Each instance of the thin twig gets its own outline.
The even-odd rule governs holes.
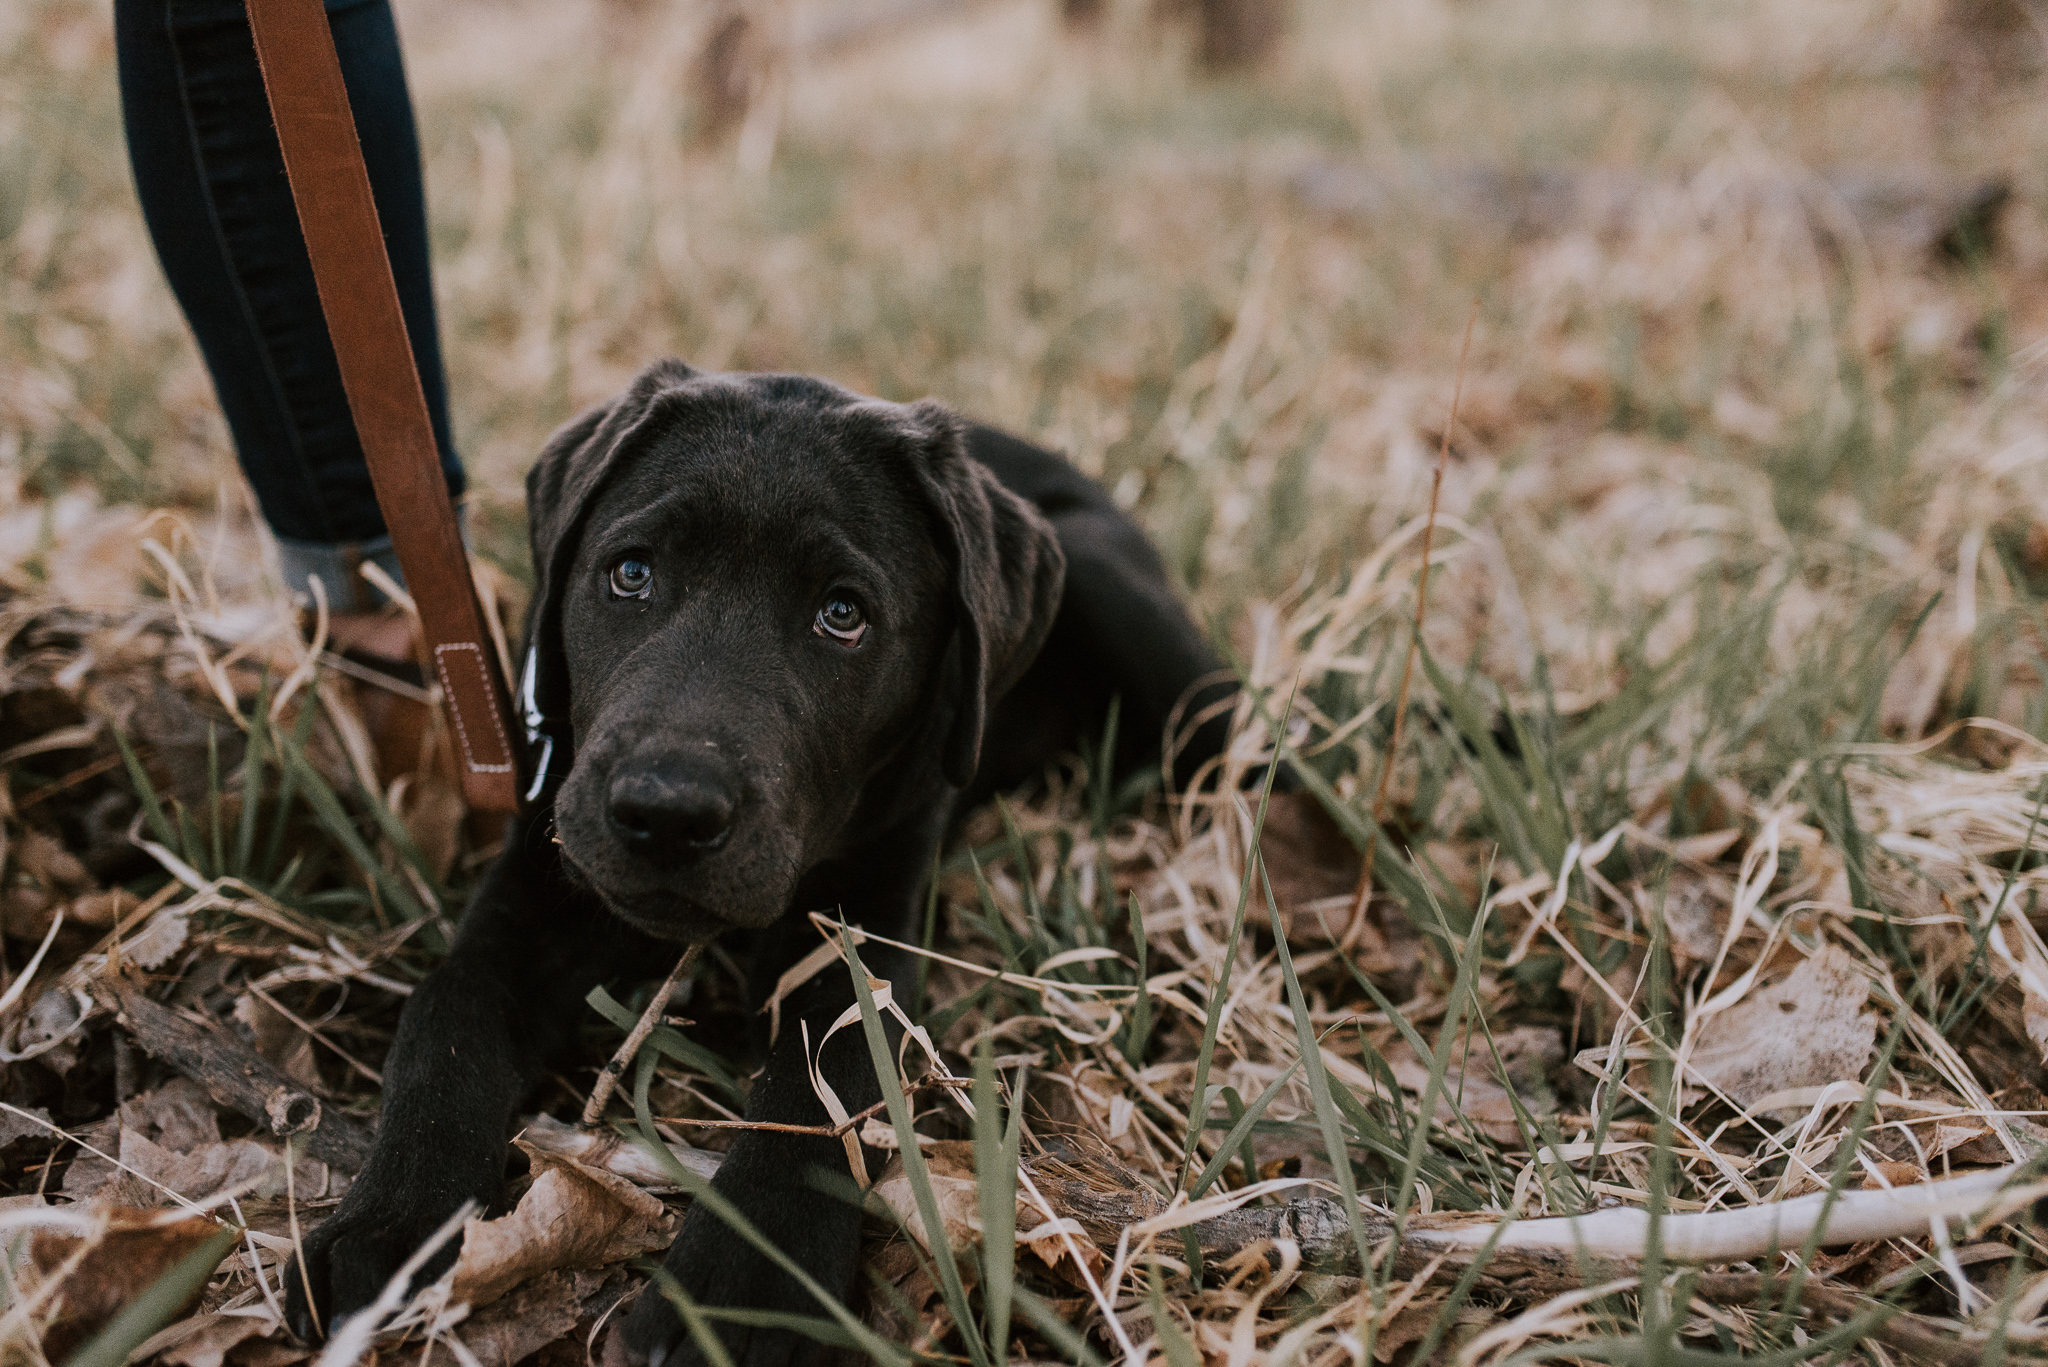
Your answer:
[[[362,1063],[340,1046],[329,1039],[318,1029],[292,1012],[254,982],[246,983],[249,992],[276,1012],[288,1023],[335,1054],[346,1064],[373,1083],[381,1087],[384,1080],[379,1072]]]
[[[1441,487],[1447,465],[1452,432],[1456,425],[1470,342],[1478,311],[1478,300],[1474,301],[1464,330],[1450,409],[1442,434],[1438,459],[1434,468],[1426,523],[1423,532],[1414,628],[1406,652],[1389,741],[1376,783],[1371,816],[1376,829],[1384,831],[1386,798],[1393,769],[1400,750],[1403,728],[1412,686],[1412,678],[1425,621],[1434,532],[1438,516]],[[1363,925],[1363,918],[1370,898],[1379,839],[1368,842],[1353,900],[1351,920],[1345,937],[1347,948]]]
[[[78,784],[120,767],[125,758],[117,753],[91,762],[15,800],[15,811],[22,811]],[[146,744],[137,744],[135,750],[138,759],[153,758]]]
[[[618,1050],[600,1073],[581,1117],[584,1126],[597,1126],[624,1071],[661,1018],[676,987],[704,951],[701,943],[688,948],[656,992],[643,1013]]]
[[[880,1114],[886,1107],[886,1101],[880,1101],[849,1116],[843,1121],[828,1125],[806,1125],[776,1122],[672,1117],[654,1117],[661,1124],[706,1129],[761,1131],[838,1139],[867,1120]],[[945,1077],[932,1072],[906,1089],[910,1093],[935,1087],[961,1088],[971,1085],[968,1079]]]
[[[119,974],[108,974],[90,983],[95,997],[152,1057],[158,1058],[204,1087],[217,1102],[258,1123],[279,1139],[305,1132],[310,1153],[351,1175],[362,1170],[372,1147],[372,1129],[362,1120],[337,1110],[323,1110],[318,1099],[232,1035],[214,1025],[202,1025],[147,997],[137,984]]]

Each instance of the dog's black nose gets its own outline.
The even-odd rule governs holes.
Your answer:
[[[608,816],[615,833],[638,853],[663,861],[688,860],[711,852],[723,845],[730,835],[736,802],[727,785],[708,772],[690,772],[664,767],[635,767],[615,776],[609,791]]]

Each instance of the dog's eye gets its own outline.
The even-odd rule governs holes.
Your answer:
[[[829,637],[849,646],[857,645],[865,634],[867,623],[859,605],[846,596],[834,594],[821,609],[815,620],[813,629],[816,634]]]
[[[653,568],[643,560],[631,555],[618,561],[609,571],[609,586],[614,596],[631,599],[644,599],[652,592]]]

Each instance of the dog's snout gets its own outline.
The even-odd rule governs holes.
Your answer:
[[[672,763],[641,764],[623,769],[613,779],[609,793],[608,816],[614,832],[639,855],[662,862],[688,860],[717,850],[729,837],[737,804],[736,796],[727,778],[709,766]]]

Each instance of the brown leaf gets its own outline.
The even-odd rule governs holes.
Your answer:
[[[516,1140],[529,1158],[535,1177],[513,1211],[495,1220],[472,1219],[466,1224],[461,1252],[455,1268],[451,1301],[484,1306],[528,1279],[557,1269],[598,1267],[669,1246],[678,1223],[659,1199],[647,1194],[623,1177],[551,1154]]]
[[[229,1352],[227,1360],[231,1367],[290,1367],[313,1356],[313,1350],[266,1338],[255,1338],[241,1343]]]
[[[1901,1187],[1918,1184],[1926,1180],[1926,1175],[1918,1165],[1907,1162],[1886,1160],[1875,1163],[1876,1172],[1866,1174],[1862,1183],[1863,1190],[1872,1190]]]
[[[970,1141],[940,1141],[923,1150],[932,1190],[949,1247],[957,1253],[980,1242],[982,1231],[972,1145]],[[928,1251],[933,1247],[917,1207],[915,1192],[898,1156],[871,1188],[872,1198],[882,1204]]]
[[[50,1117],[47,1109],[38,1107],[29,1110],[27,1117],[12,1111],[0,1111],[0,1149],[20,1139],[38,1136],[48,1138],[53,1133],[49,1127]],[[39,1119],[45,1123],[40,1125],[28,1117]]]
[[[1461,1113],[1480,1132],[1502,1143],[1517,1144],[1523,1139],[1513,1100],[1517,1095],[1531,1115],[1543,1115],[1556,1109],[1547,1087],[1547,1074],[1563,1057],[1562,1044],[1555,1029],[1522,1027],[1495,1033],[1492,1049],[1483,1036],[1474,1035],[1468,1052],[1461,1040],[1446,1073],[1437,1108],[1440,1121]],[[1396,1040],[1382,1053],[1399,1085],[1420,1096],[1428,1083],[1430,1068],[1401,1038]],[[1512,1093],[1500,1081],[1503,1071],[1516,1090]]]
[[[1441,1301],[1438,1297],[1422,1300],[1411,1299],[1396,1312],[1390,1320],[1380,1325],[1374,1339],[1373,1358],[1381,1364],[1391,1363],[1402,1349],[1424,1338],[1441,1310]]]
[[[484,1367],[511,1367],[544,1347],[575,1332],[581,1310],[573,1279],[565,1272],[555,1270],[530,1281],[467,1318],[458,1329],[458,1337]]]
[[[1869,993],[1869,983],[1848,953],[1832,943],[1803,962],[1781,982],[1755,989],[1744,999],[1704,1022],[1688,1063],[1689,1073],[1714,1085],[1744,1108],[1777,1091],[1844,1080],[1858,1082],[1874,1048],[1878,1018],[1862,1010]]]
[[[182,1330],[192,1325],[185,1335],[159,1353],[156,1360],[165,1367],[221,1367],[227,1354],[247,1340],[259,1337],[276,1328],[276,1323],[266,1317],[217,1314],[199,1317],[199,1322],[178,1326]]]
[[[250,1139],[199,1145],[182,1154],[154,1144],[133,1131],[123,1131],[120,1154],[124,1163],[160,1186],[149,1190],[155,1204],[167,1204],[173,1199],[158,1188],[165,1188],[195,1202],[225,1189],[270,1176],[250,1193],[257,1197],[283,1195],[285,1180],[279,1153]],[[305,1172],[296,1174],[309,1194],[324,1187],[324,1181],[308,1181]]]
[[[293,1081],[316,1091],[324,1090],[326,1084],[319,1074],[312,1038],[269,1004],[246,992],[236,1000],[232,1012],[232,1019],[247,1029],[251,1043],[259,1054]]]
[[[98,1148],[113,1153],[123,1167],[86,1152],[70,1164],[61,1187],[66,1194],[118,1205],[153,1206],[170,1203],[165,1187],[190,1200],[200,1200],[226,1188],[268,1176],[249,1193],[258,1198],[283,1195],[286,1181],[278,1148],[255,1138],[222,1142],[214,1103],[196,1083],[180,1078],[123,1104],[117,1116],[87,1129],[81,1136]],[[316,1199],[329,1193],[330,1176],[326,1165],[308,1156],[297,1159],[296,1184],[300,1199]]]
[[[430,868],[441,878],[447,878],[461,852],[462,825],[467,809],[460,792],[427,770],[400,778],[402,790],[393,805],[411,838]]]
[[[16,836],[11,858],[15,870],[51,892],[69,896],[80,894],[92,888],[93,880],[84,866],[56,837],[32,828],[23,828]]]
[[[123,1128],[137,1130],[165,1148],[183,1153],[201,1144],[221,1142],[222,1137],[218,1123],[218,1112],[211,1098],[197,1082],[179,1076],[151,1091],[140,1093],[121,1105],[120,1115]]]
[[[198,1217],[159,1225],[154,1211],[115,1208],[106,1212],[110,1227],[64,1280],[54,1315],[42,1339],[43,1354],[52,1362],[61,1362],[186,1256],[222,1229],[212,1220]],[[39,1229],[30,1242],[30,1262],[39,1276],[53,1276],[92,1236]]]

